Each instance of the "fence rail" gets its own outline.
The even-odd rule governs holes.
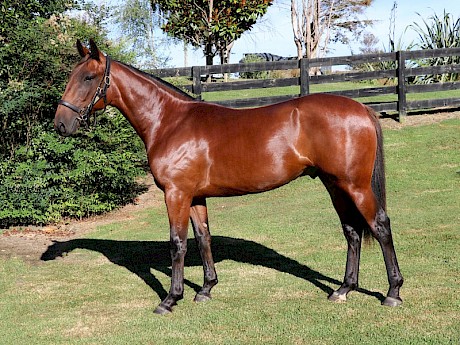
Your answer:
[[[460,73],[460,64],[456,63],[438,65],[425,67],[413,66],[413,62],[417,60],[452,57],[457,57],[456,62],[460,54],[460,48],[443,49],[408,51],[311,59],[219,65],[160,69],[154,70],[154,74],[161,78],[185,76],[191,79],[193,83],[183,86],[200,98],[206,92],[253,89],[292,86],[299,86],[299,93],[280,96],[222,100],[215,103],[233,107],[252,107],[265,105],[290,99],[311,93],[311,85],[341,82],[351,82],[392,78],[397,82],[393,85],[378,87],[356,88],[348,90],[326,92],[353,98],[361,98],[391,94],[396,95],[396,100],[383,102],[363,102],[380,112],[396,112],[400,118],[406,115],[409,110],[429,109],[443,107],[460,107],[460,101],[460,81],[416,85],[408,82],[410,78],[451,73]],[[298,77],[275,78],[254,80],[241,79],[229,82],[205,82],[203,77],[209,75],[250,72],[272,71],[291,70],[297,71]],[[377,67],[380,62],[387,67],[371,71],[357,71],[352,69],[338,73],[333,73],[317,75],[310,75],[311,69],[332,70],[334,66],[347,66],[351,67],[364,64],[372,64]],[[410,93],[425,93],[458,90],[459,95],[455,97],[436,99],[429,99],[408,101],[406,95]]]

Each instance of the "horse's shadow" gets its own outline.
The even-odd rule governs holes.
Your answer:
[[[164,299],[167,295],[167,291],[151,271],[152,268],[171,277],[171,261],[169,251],[169,242],[163,241],[125,241],[94,239],[74,239],[66,241],[54,241],[41,256],[41,261],[49,261],[78,249],[85,249],[99,252],[112,262],[127,269],[142,279],[151,289],[157,293],[160,299]],[[274,269],[308,281],[328,295],[332,294],[333,288],[329,285],[340,285],[340,282],[292,259],[278,253],[274,250],[253,241],[222,236],[213,236],[212,241],[213,254],[215,262],[230,260]],[[202,266],[201,260],[195,242],[188,239],[188,251],[185,262],[185,266]],[[381,301],[385,298],[381,293],[373,292],[363,289],[358,289],[359,292],[375,297]],[[186,279],[184,283],[196,291],[200,291],[200,286]]]

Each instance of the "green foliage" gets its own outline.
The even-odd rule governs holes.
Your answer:
[[[62,13],[67,9],[71,9],[76,6],[76,2],[71,0],[52,0],[48,1],[32,0],[0,0],[0,12],[2,20],[2,24],[0,27],[0,35],[2,40],[8,40],[10,33],[13,32],[18,21],[29,21],[35,18],[41,17],[42,18],[47,18],[54,14]]]
[[[455,19],[453,15],[444,11],[442,18],[435,13],[427,20],[422,18],[423,24],[414,23],[408,27],[412,29],[418,34],[418,42],[414,45],[421,49],[456,48],[460,47],[460,18]],[[441,57],[421,60],[417,63],[421,66],[434,66],[456,64],[460,63],[460,56],[451,56],[449,57]],[[430,75],[418,80],[419,83],[427,83],[438,82],[455,81],[459,79],[459,73],[444,73],[446,74]]]
[[[152,7],[163,14],[166,22],[162,27],[165,32],[172,37],[183,40],[197,48],[202,48],[206,56],[211,58],[218,53],[223,54],[228,50],[230,44],[240,37],[245,31],[250,30],[258,18],[264,15],[273,1],[271,0],[256,0],[238,1],[234,0],[216,1],[200,0],[202,1],[189,0],[185,1],[171,0],[151,0]]]
[[[99,120],[99,125],[91,131],[84,132],[79,136],[72,138],[61,138],[49,130],[38,131],[27,147],[23,146],[16,152],[15,159],[5,161],[0,164],[0,201],[2,205],[0,212],[0,228],[11,225],[30,224],[44,224],[58,221],[63,217],[84,217],[109,211],[121,204],[129,202],[141,190],[135,180],[143,171],[144,157],[142,143],[136,139],[136,134],[121,114],[103,115]]]
[[[255,72],[241,72],[240,74],[240,78],[247,79],[267,79],[269,76],[269,71],[259,71]],[[262,62],[266,61],[263,58],[256,55],[251,54],[247,54],[242,60],[241,62],[244,63],[253,63]]]
[[[387,52],[392,52],[404,50],[409,50],[413,48],[425,50],[425,49],[460,48],[460,18],[455,19],[453,15],[444,11],[442,18],[435,13],[426,20],[422,18],[423,24],[415,23],[406,27],[415,31],[418,35],[418,39],[413,43],[407,47],[403,46],[401,37],[396,45],[394,41],[394,35],[390,32],[389,48],[384,50]],[[460,56],[444,56],[442,57],[420,59],[416,61],[406,61],[406,67],[412,67],[410,68],[460,64]],[[426,84],[438,82],[450,82],[459,80],[459,73],[443,73],[445,74],[423,75],[409,78],[409,83],[420,84]],[[369,63],[358,65],[357,69],[369,71],[376,70],[394,69],[398,67],[396,61],[380,61],[382,62]],[[396,82],[396,78],[389,78],[389,82]],[[368,53],[379,52],[377,49]]]
[[[375,71],[392,70],[397,69],[398,65],[396,60],[387,60],[386,61],[368,62],[353,66],[354,69],[362,71]],[[384,48],[384,51],[377,50],[372,53],[379,53],[383,52],[386,53],[393,53],[398,51],[402,51],[408,49],[408,48],[404,46],[402,39],[401,36],[396,44],[390,37],[388,48]],[[397,84],[397,77],[390,77],[380,81],[384,84],[393,84],[393,85]],[[416,67],[415,61],[406,61],[406,68]],[[408,78],[409,83],[413,83],[414,79],[413,77]]]
[[[114,11],[114,16],[115,22],[118,26],[122,39],[129,43],[132,48],[133,53],[136,54],[136,66],[142,69],[152,69],[166,66],[168,58],[161,53],[161,48],[167,40],[156,37],[156,29],[159,29],[160,23],[160,18],[157,12],[151,10],[150,0],[128,0],[120,3]]]
[[[0,160],[0,227],[23,224],[41,224],[58,220],[62,217],[80,217],[109,210],[131,198],[136,188],[133,178],[139,174],[142,160],[137,154],[143,151],[142,146],[128,123],[119,119],[120,115],[105,116],[102,124],[93,131],[72,139],[62,140],[53,132],[53,120],[57,102],[63,93],[68,75],[79,58],[74,45],[77,38],[94,37],[107,53],[116,58],[129,62],[130,55],[123,54],[122,47],[114,45],[108,47],[104,29],[94,24],[90,25],[57,12],[66,8],[60,1],[48,2],[50,10],[35,9],[32,5],[40,6],[41,2],[31,1],[7,7],[2,3],[2,11],[9,18],[16,18],[15,23],[6,21],[2,29],[0,48]],[[102,23],[101,14],[94,8],[86,7],[87,11],[92,11],[93,23]]]
[[[422,18],[424,26],[417,23],[415,23],[409,26],[411,28],[419,35],[419,42],[415,45],[422,49],[454,48],[460,47],[460,18],[455,19],[453,15],[444,11],[442,18],[435,13],[430,17],[428,21]]]

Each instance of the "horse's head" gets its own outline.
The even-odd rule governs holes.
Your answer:
[[[93,112],[104,108],[107,104],[106,97],[106,93],[110,83],[109,79],[110,71],[110,59],[102,54],[97,47],[94,41],[90,39],[90,50],[77,41],[77,48],[82,59],[72,72],[70,78],[56,112],[54,122],[54,126],[60,135],[68,136],[75,133],[82,122],[85,123]]]

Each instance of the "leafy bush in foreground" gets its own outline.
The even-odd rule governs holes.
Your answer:
[[[2,12],[6,19],[0,30],[0,228],[16,225],[43,224],[54,222],[66,217],[83,217],[108,211],[131,200],[140,189],[134,179],[144,171],[145,157],[143,145],[129,124],[119,113],[109,112],[99,120],[99,125],[72,138],[61,138],[53,131],[53,119],[57,104],[64,90],[70,72],[79,58],[75,48],[76,39],[94,38],[113,58],[131,63],[130,54],[124,53],[121,45],[110,43],[102,27],[96,25],[101,20],[94,20],[88,23],[67,16],[62,12],[67,8],[62,0],[54,0],[44,3],[34,0],[26,0],[5,7]],[[87,13],[96,18],[102,11],[87,9]],[[31,12],[35,5],[38,9]]]
[[[134,180],[144,172],[143,167],[145,161],[142,144],[127,122],[120,114],[103,116],[98,127],[73,138],[62,138],[52,131],[43,131],[33,138],[30,147],[21,147],[14,160],[0,162],[0,205],[0,227],[25,224],[44,224],[57,221],[64,217],[80,218],[109,211],[132,200],[143,189]]]

